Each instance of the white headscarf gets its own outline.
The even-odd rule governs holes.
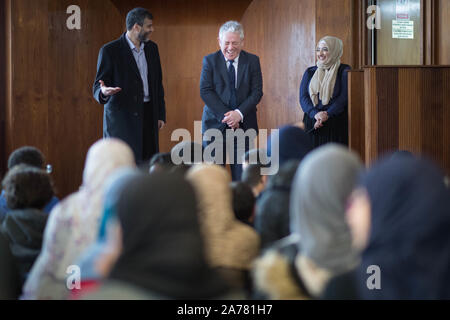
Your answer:
[[[341,64],[340,59],[343,53],[343,42],[338,38],[330,36],[325,36],[317,43],[325,42],[329,51],[329,59],[324,63],[320,61],[317,61],[317,69],[310,82],[309,89],[309,94],[314,106],[318,105],[319,94],[322,101],[322,105],[327,105],[331,99],[333,92],[340,64]]]

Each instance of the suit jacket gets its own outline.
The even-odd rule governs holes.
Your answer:
[[[236,109],[229,106],[231,92],[226,62],[221,50],[204,57],[200,83],[200,93],[201,97],[205,103],[202,119],[202,133],[211,128],[216,128],[223,132],[228,127],[222,121],[226,112]],[[238,62],[238,70],[236,95],[238,107],[244,117],[243,123],[240,123],[240,128],[246,130],[252,128],[258,131],[257,118],[256,114],[257,110],[256,106],[260,101],[263,95],[262,89],[263,85],[260,64],[258,56],[249,53],[241,50]]]
[[[144,111],[143,96],[143,86],[137,65],[124,33],[120,38],[105,45],[101,49],[98,56],[97,73],[93,88],[94,97],[100,104],[104,104],[103,129],[103,137],[115,137],[121,139],[130,145],[134,152],[136,160],[143,160],[143,137],[144,115]],[[156,43],[149,41],[144,45],[144,49],[148,67],[148,76],[150,99],[152,107],[151,113],[154,136],[147,139],[154,139],[158,151],[158,120],[166,121],[164,93],[162,82],[162,74],[159,53]],[[119,93],[102,100],[99,80],[103,80],[106,86],[123,88]]]

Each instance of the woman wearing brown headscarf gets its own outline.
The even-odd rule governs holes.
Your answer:
[[[248,281],[249,271],[253,261],[259,253],[260,240],[258,235],[254,229],[236,219],[232,207],[232,194],[229,185],[231,182],[231,178],[228,172],[221,166],[209,164],[198,164],[188,170],[187,179],[194,187],[199,200],[199,217],[202,233],[205,243],[207,260],[210,266],[219,271],[230,286],[239,289],[248,289]]]
[[[316,48],[317,61],[316,66],[311,67],[306,70],[303,76],[300,87],[300,104],[304,114],[303,121],[305,125],[305,129],[309,134],[312,141],[315,147],[330,142],[335,142],[348,145],[348,130],[347,107],[348,100],[347,85],[347,72],[351,67],[345,64],[341,64],[340,58],[342,57],[343,49],[343,44],[341,40],[335,37],[327,36],[319,41]]]

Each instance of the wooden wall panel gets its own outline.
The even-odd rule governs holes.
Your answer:
[[[448,125],[448,121],[450,118],[450,109],[449,105],[450,97],[450,72],[447,67],[447,71],[443,71],[442,81],[444,89],[442,96],[442,103],[446,106],[443,111],[442,118],[442,126],[443,130],[442,145],[441,145],[443,157],[443,162],[446,169],[447,175],[450,175],[450,125]]]
[[[436,32],[436,38],[437,40],[436,49],[438,52],[438,57],[437,64],[446,65],[450,65],[450,38],[449,34],[450,24],[450,0],[437,0],[437,13],[438,17],[435,28]]]
[[[245,48],[250,52],[257,54],[261,60],[264,87],[263,88],[264,95],[258,109],[258,120],[260,128],[273,129],[285,124],[301,121],[303,117],[303,113],[299,104],[299,88],[302,76],[307,67],[314,65],[315,31],[315,7],[313,1],[305,0],[285,0],[281,1],[263,0],[254,0],[243,17],[242,22],[245,28],[246,36]]]
[[[354,18],[355,20],[354,10],[358,10],[358,6],[353,0],[342,0],[338,1],[332,0],[316,0],[316,23],[315,28],[316,38],[316,42],[325,36],[334,36],[339,38],[343,41],[344,49],[343,55],[341,59],[342,63],[350,64],[354,68],[359,65],[359,55],[354,50],[355,42],[359,33],[359,29],[354,29]]]
[[[6,74],[7,76],[6,68],[2,68],[0,72],[0,179],[2,179],[6,170],[6,159],[5,146],[6,124],[5,120],[6,112]],[[7,25],[6,16],[6,0],[0,0],[0,66],[7,66],[6,59],[6,29]]]
[[[48,140],[49,149],[47,153],[54,169],[53,175],[62,194],[66,194],[75,190],[81,183],[86,153],[90,146],[96,141],[102,137],[103,107],[95,101],[92,95],[92,86],[95,78],[98,53],[101,46],[121,34],[124,26],[116,22],[120,20],[120,14],[109,2],[101,1],[78,0],[77,4],[81,10],[81,30],[69,30],[66,25],[66,21],[69,16],[66,12],[67,7],[75,3],[71,0],[49,0],[47,9],[48,21],[48,62],[49,72],[47,77],[48,81]]]
[[[104,38],[112,39],[123,30],[116,22],[121,17],[109,1],[95,1],[81,0],[76,2],[81,9],[81,30],[67,30],[66,21],[69,16],[65,11],[74,1],[58,0],[9,0],[11,13],[10,27],[13,32],[8,36],[11,44],[7,66],[11,67],[10,86],[7,90],[12,99],[7,104],[7,129],[5,154],[9,155],[15,149],[24,145],[32,145],[41,149],[46,156],[47,162],[53,165],[53,176],[58,196],[62,197],[76,190],[81,182],[82,172],[86,153],[91,144],[102,136],[102,107],[96,103],[92,96],[92,86],[95,76],[98,51],[104,43]]]
[[[376,73],[374,68],[364,68],[364,104],[365,126],[365,155],[366,165],[370,165],[378,156],[377,149],[378,151],[378,141],[377,137],[379,132],[378,127],[377,105],[378,105],[377,99],[376,84]]]
[[[378,155],[383,154],[397,148],[398,146],[398,138],[399,134],[398,129],[399,116],[398,85],[398,69],[377,69],[376,78],[377,110],[378,123],[377,150]]]
[[[399,122],[399,149],[406,150],[416,153],[420,153],[422,140],[421,130],[415,129],[421,127],[421,107],[422,103],[421,99],[418,99],[416,95],[411,95],[411,92],[420,92],[421,84],[420,69],[400,69],[398,74],[399,87],[398,97],[399,105],[399,119],[403,120]]]
[[[11,27],[13,34],[11,38],[11,60],[10,64],[11,70],[10,80],[11,84],[11,104],[7,106],[9,126],[6,136],[6,148],[8,156],[12,150],[24,145],[30,145],[38,147],[44,154],[48,154],[48,83],[47,79],[49,71],[48,57],[48,37],[47,0],[38,1],[26,0],[10,1]]]
[[[445,170],[450,175],[450,130],[447,124],[450,114],[450,107],[448,103],[450,96],[450,65],[440,67],[373,67],[365,69],[366,151],[366,163],[371,163],[387,152],[401,149],[425,156],[433,160]]]
[[[349,147],[354,151],[360,155],[362,161],[364,162],[365,158],[365,128],[364,124],[365,120],[364,101],[364,70],[355,70],[348,73],[349,88],[348,89],[348,97],[349,135]]]
[[[443,156],[443,127],[448,126],[448,118],[446,119],[441,116],[445,114],[445,110],[450,107],[449,102],[444,100],[444,94],[443,90],[445,89],[443,81],[444,74],[441,69],[425,68],[422,71],[419,79],[420,83],[419,99],[421,103],[420,121],[421,123],[420,130],[422,134],[421,149],[422,152],[430,156],[435,160],[440,160]],[[447,85],[447,91],[450,91],[450,87]],[[448,144],[450,144],[450,140],[446,140]]]

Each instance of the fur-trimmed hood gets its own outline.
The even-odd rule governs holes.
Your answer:
[[[291,262],[288,257],[275,250],[271,249],[266,252],[263,256],[257,259],[254,263],[252,273],[255,290],[260,293],[266,295],[268,299],[275,300],[304,300],[319,297],[325,288],[332,275],[328,270],[319,267],[310,259],[304,256],[299,255]]]

